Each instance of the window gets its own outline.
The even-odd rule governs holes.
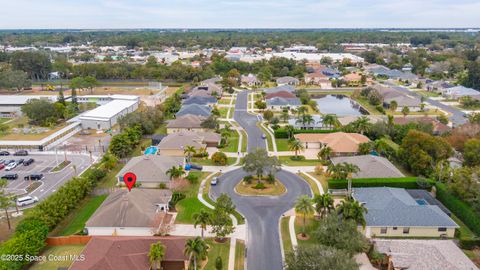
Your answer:
[[[404,227],[403,230],[404,235],[405,234],[409,234],[409,232],[410,228],[408,227]]]
[[[393,227],[393,230],[397,230],[397,227]]]
[[[387,227],[382,227],[380,231],[381,234],[386,234],[387,232]]]
[[[447,228],[443,227],[439,227],[438,230],[438,232],[446,232],[447,230]]]

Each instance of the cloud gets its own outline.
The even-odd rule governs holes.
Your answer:
[[[3,1],[0,13],[0,28],[14,29],[19,28],[181,28],[346,28],[369,27],[375,28],[388,27],[480,27],[478,16],[480,12],[480,2],[473,0],[459,0],[455,1],[439,0],[411,0],[395,1],[373,0],[268,0],[146,0],[78,0],[74,1],[52,0],[35,1],[23,0]]]

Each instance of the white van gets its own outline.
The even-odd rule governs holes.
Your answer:
[[[24,196],[26,197],[22,197],[18,198],[16,204],[20,207],[32,204],[38,202],[38,198],[34,196]]]

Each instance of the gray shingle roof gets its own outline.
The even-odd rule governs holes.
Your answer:
[[[266,104],[267,102],[267,106],[300,106],[301,104],[300,100],[297,98],[289,98],[273,97],[275,98],[267,99]]]
[[[263,88],[262,91],[268,94],[271,93],[273,93],[281,91],[286,91],[291,93],[295,92],[295,90],[294,86],[290,85],[281,85],[283,86],[279,86],[270,88]]]
[[[190,96],[190,97],[183,101],[183,105],[195,104],[202,105],[214,104],[217,103],[217,99],[215,97],[211,96]]]
[[[387,158],[377,156],[369,155],[360,155],[362,156],[338,157],[331,158],[332,164],[344,163],[344,162],[356,165],[360,168],[360,172],[355,174],[353,178],[384,178],[405,177]]]
[[[207,117],[211,115],[211,108],[207,106],[195,104],[190,104],[188,105],[182,106],[180,110],[176,113],[176,117],[182,116],[185,115],[190,114]]]
[[[201,123],[207,118],[201,116],[190,114],[185,114],[187,115],[180,116],[177,118],[169,121],[167,125],[167,128],[201,128]]]
[[[157,215],[162,213],[157,212],[158,204],[165,204],[170,201],[172,194],[171,190],[147,189],[134,188],[130,192],[126,190],[118,190],[111,194],[107,198],[90,218],[86,223],[86,227],[156,227]]]
[[[368,211],[365,217],[367,226],[382,227],[451,227],[458,228],[458,225],[449,217],[436,205],[419,205],[410,195],[405,189],[399,188],[377,187],[371,188],[354,188],[353,195],[354,199],[364,204]]]
[[[299,83],[299,79],[298,79],[294,77],[288,76],[284,76],[286,77],[281,77],[276,79],[277,84],[288,84],[292,83],[297,84]]]
[[[123,177],[124,174],[128,172],[132,172],[136,174],[138,182],[148,182],[152,183],[169,182],[169,178],[165,172],[173,166],[179,166],[183,165],[183,157],[177,157],[154,155],[148,155],[144,156],[139,156],[131,158],[129,161],[115,177]]]

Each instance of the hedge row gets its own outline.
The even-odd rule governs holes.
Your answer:
[[[330,133],[337,132],[337,130],[303,130],[297,129],[292,133],[296,134],[303,133]],[[275,138],[279,139],[283,139],[288,138],[288,134],[286,130],[283,128],[279,128],[274,131],[274,134]]]
[[[449,192],[444,184],[440,183],[436,183],[436,190],[437,188],[436,198],[441,202],[464,223],[472,230],[475,234],[480,235],[480,214],[477,212],[470,206],[468,204]],[[478,245],[478,239],[477,242]]]
[[[416,189],[420,188],[417,182],[417,177],[404,177],[400,178],[361,178],[352,180],[352,187],[392,187],[410,189]],[[328,189],[346,189],[348,186],[348,180],[336,180],[330,179],[328,182]]]

